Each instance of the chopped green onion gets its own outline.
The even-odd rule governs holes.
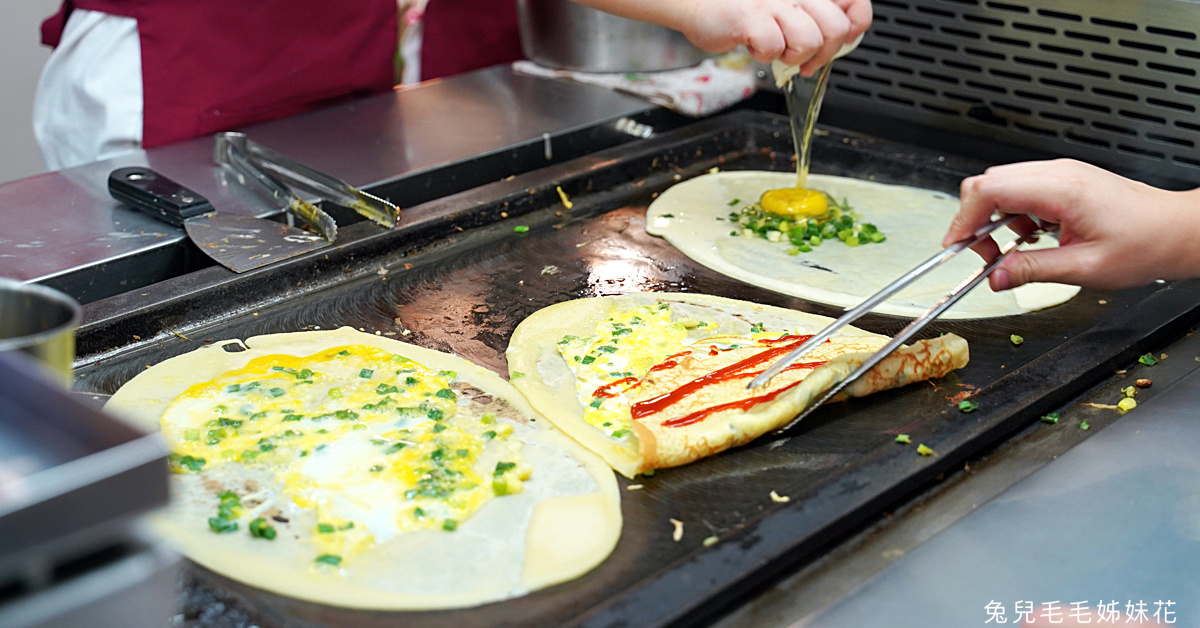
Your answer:
[[[750,328],[750,332],[754,333],[765,332],[765,324],[761,323],[753,323]]]
[[[1120,390],[1124,396],[1128,398],[1136,397],[1137,393],[1137,389],[1133,386],[1129,386]]]
[[[1059,422],[1060,416],[1058,412],[1052,412],[1040,417],[1040,421],[1050,424],[1056,424]]]
[[[1138,362],[1146,366],[1153,366],[1157,364],[1159,360],[1153,354],[1147,353],[1138,358]]]
[[[373,369],[364,369],[366,368],[360,370],[359,375],[358,373],[359,378],[372,378],[374,371]]]
[[[1021,335],[1011,334],[1010,337],[1010,342],[1014,345],[1018,346],[1024,343],[1024,339]]]
[[[622,438],[630,434],[630,430],[626,429],[621,429],[613,432],[612,437],[617,438]]]
[[[734,199],[728,203],[728,206],[732,207],[737,205],[741,202],[740,199],[736,198]]]
[[[446,531],[455,531],[457,527],[457,522],[452,519],[446,519],[443,523],[442,528]]]
[[[529,231],[529,227],[525,225],[518,225],[513,228],[513,231],[518,234],[524,234]]]
[[[315,562],[332,566],[339,566],[342,559],[339,555],[323,554],[315,558]]]
[[[208,519],[208,523],[211,530],[215,533],[227,533],[235,531],[238,529],[238,523],[221,517],[213,517]]]
[[[335,532],[335,526],[331,524],[325,523],[318,523],[317,528],[319,533],[323,534],[327,534]]]
[[[276,537],[276,530],[272,526],[268,524],[264,518],[256,518],[249,523],[248,529],[252,537],[272,540]]]
[[[275,387],[268,390],[272,397],[279,397],[285,394],[285,390],[281,388]]]
[[[497,462],[493,475],[497,477],[504,475],[508,471],[516,467],[516,463],[512,462]]]
[[[934,454],[934,451],[930,448],[923,444],[919,444],[917,449],[917,453],[922,456],[929,456]]]
[[[452,400],[456,398],[456,394],[451,389],[447,388],[443,388],[438,390],[435,394],[435,396],[440,398]]]
[[[956,406],[960,412],[967,413],[973,412],[979,408],[979,404],[973,401],[967,400],[963,400]]]
[[[895,437],[895,442],[902,444],[908,444],[912,442],[908,434],[900,434]]]
[[[342,393],[340,389],[335,387],[336,388],[331,388],[328,392],[329,397],[335,399],[339,399],[343,397]]]
[[[343,350],[338,352],[338,355],[349,355],[352,353],[348,350]]]
[[[1082,421],[1081,421],[1079,425],[1080,429],[1085,431],[1090,429],[1090,426],[1086,420]]]

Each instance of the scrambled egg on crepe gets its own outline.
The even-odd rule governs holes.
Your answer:
[[[545,424],[507,382],[465,360],[346,329],[329,332],[308,332],[251,338],[246,351],[232,353],[210,346],[156,365],[120,389],[108,406],[146,427],[159,426],[170,449],[175,498],[158,522],[193,559],[231,577],[275,592],[341,606],[388,609],[466,606],[509,597],[583,574],[611,552],[620,530],[619,500],[612,474],[597,459]],[[583,540],[565,535],[588,531]]]

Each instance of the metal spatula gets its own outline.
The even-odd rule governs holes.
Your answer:
[[[115,199],[164,222],[184,229],[200,250],[230,270],[240,273],[327,246],[331,243],[330,239],[284,224],[251,216],[232,214],[219,214],[205,197],[148,168],[142,167],[128,167],[112,171],[108,181],[109,194]]]

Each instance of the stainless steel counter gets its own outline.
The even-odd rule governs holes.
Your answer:
[[[638,114],[656,108],[642,100],[592,86],[515,75],[506,65],[483,70],[244,129],[256,140],[294,158],[363,187],[465,159],[477,157],[547,137],[552,153],[554,137],[570,131]],[[113,202],[106,190],[107,175],[115,168],[133,165],[149,166],[208,197],[220,212],[265,215],[271,212],[257,198],[241,189],[225,185],[211,163],[211,138],[202,138],[0,185],[0,276],[42,282],[72,270],[104,264],[182,240],[185,233]],[[118,286],[127,279],[117,270],[104,279]],[[395,199],[403,208],[405,199]]]

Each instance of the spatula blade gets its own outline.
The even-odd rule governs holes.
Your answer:
[[[244,272],[328,246],[330,242],[321,236],[287,225],[264,219],[247,216],[217,213],[201,218],[195,218],[185,222],[185,228],[189,236],[199,249],[227,268],[237,273]]]

